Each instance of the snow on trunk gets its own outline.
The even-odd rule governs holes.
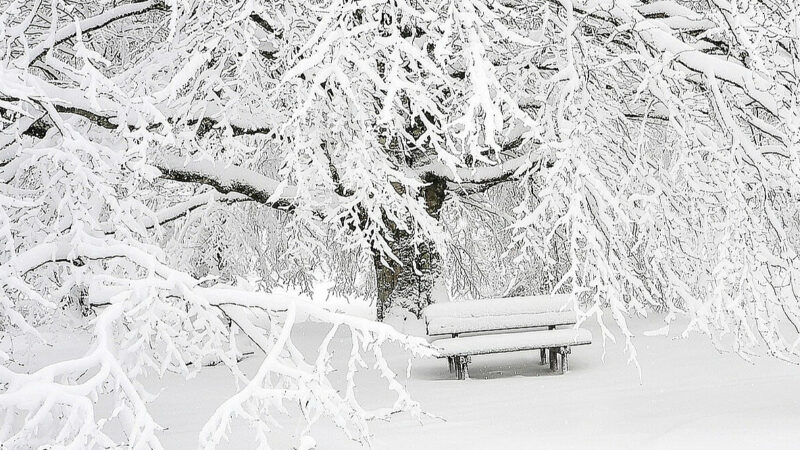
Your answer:
[[[433,291],[440,282],[442,271],[442,258],[433,241],[402,229],[389,222],[388,227],[391,233],[389,245],[395,259],[374,257],[377,286],[377,320],[383,321],[391,307],[397,307],[410,311],[419,318],[424,308],[433,302]],[[442,179],[434,178],[419,192],[425,201],[426,211],[431,217],[438,220],[444,199],[445,183]]]

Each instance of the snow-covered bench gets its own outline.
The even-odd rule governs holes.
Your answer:
[[[565,373],[568,369],[568,358],[571,346],[591,344],[591,334],[588,330],[573,328],[556,329],[557,326],[575,326],[576,314],[568,305],[569,295],[550,296],[517,297],[441,303],[430,305],[423,311],[428,336],[436,340],[432,343],[439,351],[439,357],[447,357],[451,373],[455,372],[459,380],[468,378],[468,364],[472,355],[476,355],[540,349],[540,364],[546,364],[548,352],[551,370]],[[548,327],[544,330],[528,331],[521,330],[540,327]],[[466,336],[460,336],[465,333],[471,333]]]

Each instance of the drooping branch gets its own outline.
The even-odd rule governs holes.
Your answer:
[[[779,102],[769,91],[774,88],[780,91],[786,92],[784,87],[773,82],[745,67],[718,57],[701,52],[661,29],[652,20],[648,19],[637,24],[636,29],[641,37],[652,47],[662,52],[670,52],[681,65],[694,72],[702,74],[711,74],[718,79],[731,84],[739,88],[773,115],[778,116]]]
[[[721,50],[725,53],[732,54],[732,44],[703,36],[698,39],[703,45],[693,45],[685,42],[680,36],[684,34],[694,35],[714,28],[716,24],[712,21],[677,3],[666,1],[634,6],[625,4],[611,4],[605,9],[593,9],[584,2],[577,0],[565,2],[557,0],[548,0],[557,7],[564,9],[566,4],[576,13],[607,23],[616,28],[630,28],[645,44],[658,53],[670,53],[685,70],[703,75],[711,74],[722,82],[735,86],[777,118],[781,100],[772,93],[788,96],[791,88],[774,80],[769,80],[740,62],[734,62],[708,52],[713,49]],[[513,0],[505,0],[504,5],[515,8],[527,8],[526,3]],[[741,55],[731,55],[737,58]]]
[[[212,355],[239,375],[234,340],[226,340],[228,326],[217,309],[232,317],[267,355],[255,376],[241,376],[247,384],[220,407],[202,429],[201,442],[215,444],[224,438],[232,419],[246,410],[263,412],[257,421],[264,424],[264,416],[276,409],[282,411],[284,399],[302,398],[311,412],[307,417],[310,425],[322,414],[347,418],[337,423],[352,439],[368,440],[366,421],[373,418],[385,418],[402,411],[420,415],[420,406],[411,397],[382,356],[381,345],[397,344],[419,356],[434,356],[435,350],[423,340],[406,336],[387,325],[337,312],[303,298],[278,294],[258,293],[225,285],[201,288],[200,280],[166,265],[157,258],[136,247],[86,236],[86,242],[43,244],[10,263],[0,264],[0,281],[48,263],[76,260],[102,260],[122,258],[148,271],[146,277],[108,277],[113,283],[93,283],[87,294],[88,304],[103,305],[95,321],[95,342],[83,356],[63,360],[29,372],[15,371],[0,365],[0,382],[8,387],[0,396],[4,417],[45,415],[53,402],[68,412],[61,417],[77,419],[55,421],[53,434],[45,437],[55,442],[82,442],[99,440],[107,447],[120,446],[104,433],[98,414],[86,397],[96,398],[107,383],[118,387],[110,394],[120,409],[129,407],[135,412],[125,412],[138,420],[123,421],[133,446],[161,448],[155,433],[158,426],[149,414],[145,392],[136,381],[141,370],[138,361],[116,356],[115,334],[119,331],[126,339],[139,342],[166,341],[167,351],[156,353],[147,361],[160,361],[163,370],[176,370],[190,377],[188,367]],[[357,403],[353,395],[353,383],[361,354],[373,354],[377,360],[374,369],[396,396],[392,407],[369,410]],[[296,313],[333,325],[328,338],[322,341],[317,361],[309,360],[289,340]],[[328,364],[328,343],[339,326],[352,329],[352,358],[347,367],[347,390],[335,389],[328,376],[333,370]],[[5,443],[29,442],[32,437],[40,438],[36,420],[6,422],[2,438]],[[182,329],[175,341],[158,333],[156,326],[139,327],[117,322],[128,315],[161,326]],[[189,320],[175,319],[173,311],[192,311]],[[267,317],[268,327],[251,320],[256,314]],[[274,330],[280,330],[280,343],[272,339]],[[147,287],[147,297],[137,296],[141,287]],[[76,428],[75,420],[87,422]],[[138,308],[146,300],[147,308]]]
[[[155,216],[142,218],[141,226],[145,229],[151,229],[157,226],[162,226],[185,216],[191,212],[199,208],[214,202],[218,202],[226,204],[230,204],[251,201],[255,200],[243,194],[233,192],[228,194],[222,194],[212,191],[196,195],[186,200],[169,207],[162,209],[155,213]],[[102,229],[105,234],[112,234],[116,232],[115,228],[110,224],[104,224]]]
[[[118,6],[98,15],[79,21],[77,25],[73,23],[66,25],[38,44],[25,55],[25,66],[29,66],[57,45],[66,41],[76,36],[79,28],[81,32],[90,32],[101,28],[118,20],[128,17],[145,13],[156,9],[167,10],[168,8],[166,4],[163,0],[149,0],[147,1],[138,1]]]

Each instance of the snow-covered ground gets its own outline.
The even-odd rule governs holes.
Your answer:
[[[662,317],[652,316],[646,319],[631,319],[642,377],[621,344],[608,342],[604,350],[598,327],[588,324],[596,340],[594,344],[573,349],[570,372],[564,376],[551,374],[548,368],[538,365],[538,351],[473,357],[468,381],[453,380],[443,359],[416,360],[407,387],[433,417],[426,417],[421,424],[410,417],[396,416],[391,421],[373,423],[374,449],[481,449],[498,448],[661,449],[689,448],[748,449],[797,449],[800,442],[800,369],[764,356],[749,363],[734,354],[719,353],[705,336],[673,337],[681,328],[673,325],[670,336],[645,336],[644,332],[663,328]],[[210,368],[188,383],[171,378],[154,406],[160,423],[169,428],[162,436],[166,448],[194,448],[199,427],[234,388],[224,368]],[[311,431],[321,449],[358,448],[358,444],[348,441],[332,424],[323,421]],[[301,350],[311,351],[327,330],[322,324],[302,323],[295,329],[294,338]],[[360,381],[359,395],[369,404],[391,401],[391,397],[367,377]],[[245,423],[234,428],[226,448],[243,449],[254,445]],[[385,354],[399,373],[405,373],[406,355],[391,347]],[[347,331],[342,331],[336,337],[334,361],[349,352]],[[410,332],[420,332],[420,324],[395,321],[396,326]],[[284,421],[285,431],[298,434],[303,424]],[[291,448],[290,443],[278,441],[274,448]],[[258,361],[255,357],[246,363],[254,368]]]
[[[409,390],[431,416],[420,422],[407,416],[395,415],[391,421],[372,423],[374,449],[490,449],[513,448],[642,449],[702,448],[707,449],[797,449],[800,442],[800,368],[763,356],[755,356],[752,364],[734,354],[718,352],[706,337],[695,334],[685,338],[674,338],[683,328],[674,325],[669,336],[646,332],[663,328],[663,317],[654,315],[646,319],[630,319],[642,375],[629,360],[622,343],[607,342],[604,349],[596,323],[584,325],[594,334],[595,343],[573,349],[570,372],[563,376],[551,373],[547,367],[539,365],[537,351],[473,357],[468,381],[453,380],[443,359],[415,359],[410,378],[406,380]],[[196,448],[199,430],[215,410],[236,389],[225,367],[209,367],[188,382],[178,375],[168,375],[165,380],[150,380],[160,396],[151,407],[157,420],[163,426],[162,443],[169,449]],[[79,354],[78,341],[64,338],[51,347],[32,350],[23,363],[37,365]],[[319,449],[361,448],[324,419],[311,430]],[[369,407],[389,406],[394,399],[376,379],[364,374],[358,381],[357,395]],[[321,323],[298,323],[292,333],[295,344],[310,355],[329,328]],[[281,419],[283,436],[272,442],[274,449],[292,449],[305,424],[295,419]],[[223,448],[244,449],[256,447],[247,425],[238,420]],[[342,367],[349,350],[350,338],[346,330],[339,331],[332,346],[334,366]],[[407,355],[393,346],[384,352],[392,367],[404,378]],[[421,322],[394,319],[393,324],[405,332],[418,334],[424,332]],[[352,312],[367,316],[372,311],[363,304],[347,307]],[[244,362],[244,367],[254,372],[262,357],[254,356]]]

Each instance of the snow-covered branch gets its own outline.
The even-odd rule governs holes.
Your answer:
[[[493,184],[518,178],[522,173],[541,163],[541,161],[528,154],[524,154],[493,165],[486,165],[470,168],[458,167],[454,169],[439,161],[415,168],[411,172],[416,176],[424,180],[431,176],[443,179],[457,186],[461,184],[470,185]]]
[[[245,387],[218,408],[202,431],[200,445],[213,447],[228,434],[230,422],[238,416],[249,421],[265,444],[271,441],[269,425],[286,400],[303,401],[306,420],[311,424],[321,416],[331,417],[353,440],[369,442],[367,419],[384,418],[401,410],[419,415],[419,406],[396,379],[396,374],[381,357],[380,347],[390,342],[401,345],[420,357],[434,354],[425,340],[407,337],[387,325],[333,311],[300,297],[262,293],[228,286],[200,287],[200,281],[167,266],[141,249],[86,236],[78,246],[69,243],[41,245],[0,267],[0,278],[7,281],[11,273],[22,275],[49,262],[80,261],[89,268],[94,260],[125,259],[151,274],[141,278],[102,276],[90,287],[88,301],[104,305],[95,322],[95,343],[84,356],[47,366],[28,374],[0,367],[0,381],[6,385],[0,393],[0,413],[4,418],[0,439],[7,444],[36,441],[78,445],[101,441],[110,446],[114,443],[89,398],[109,394],[134,421],[121,422],[133,445],[144,444],[159,449],[158,426],[148,412],[147,404],[152,398],[135,379],[140,373],[176,370],[188,376],[206,359],[215,358],[229,366],[235,375],[245,380]],[[363,409],[350,392],[340,393],[328,378],[335,368],[323,359],[314,363],[292,345],[289,335],[299,316],[305,319],[331,324],[333,334],[339,328],[351,330],[355,364],[348,364],[348,380],[352,383],[356,366],[366,351],[374,354],[377,372],[397,396],[393,406],[376,410]],[[243,333],[267,352],[258,373],[248,380],[238,368],[234,330],[228,330],[225,318],[230,316]],[[139,344],[116,351],[114,334],[123,334],[123,342]],[[47,431],[40,429],[38,420],[29,417],[49,417]],[[327,340],[321,343],[321,355],[327,354]],[[189,311],[192,318],[187,322],[182,311]],[[82,380],[82,372],[96,374]]]
[[[179,157],[165,157],[155,164],[161,172],[161,177],[170,180],[203,184],[211,186],[223,194],[236,193],[244,195],[260,203],[279,209],[288,210],[292,209],[292,202],[297,196],[296,187],[271,179],[252,170],[233,165],[225,165],[206,160],[194,161]]]
[[[250,201],[254,200],[250,197],[244,194],[236,193],[221,194],[214,192],[205,192],[194,196],[186,200],[164,208],[156,212],[154,217],[148,216],[144,217],[141,224],[143,229],[151,229],[157,226],[162,226],[179,219],[185,217],[190,213],[195,210],[216,202],[224,204],[231,204]],[[117,229],[112,225],[104,225],[102,228],[104,232],[108,234],[115,233]]]
[[[50,34],[24,55],[24,66],[29,66],[39,59],[52,48],[74,37],[79,33],[87,33],[101,28],[115,21],[157,9],[166,10],[168,6],[164,0],[138,0],[109,9],[101,14],[68,24],[59,29],[54,33]]]

